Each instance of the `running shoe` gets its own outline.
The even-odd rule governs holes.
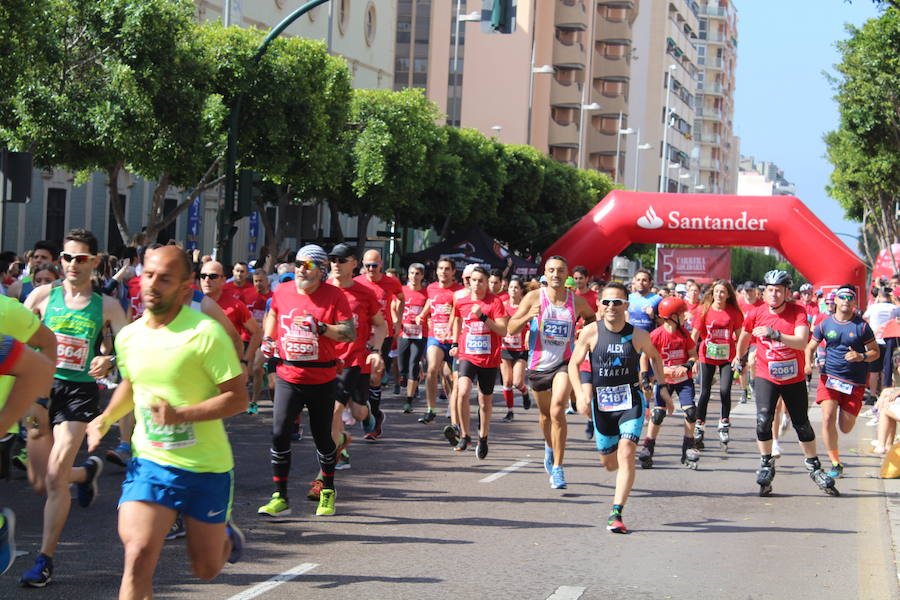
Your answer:
[[[526,389],[526,390],[522,395],[522,404],[524,410],[529,410],[532,405],[532,401],[530,391]]]
[[[15,514],[10,508],[3,508],[0,513],[4,522],[0,526],[0,575],[4,574],[12,564],[16,557],[15,542]]]
[[[378,414],[375,415],[375,425],[371,432],[364,434],[364,439],[371,441],[377,440],[383,433],[382,427],[386,419],[386,415],[383,410],[379,409]]]
[[[394,385],[393,391],[394,395],[400,396],[399,395],[401,394],[401,387],[398,382],[397,384]]]
[[[447,399],[447,396],[445,392],[443,391],[441,391],[439,395],[439,400],[444,401],[448,400]]]
[[[564,470],[562,466],[553,466],[551,470],[550,477],[550,483],[552,489],[565,489],[567,485],[565,478]]]
[[[251,400],[246,411],[246,415],[247,414],[253,415],[258,413],[259,407],[258,409],[258,404],[254,401]]]
[[[506,422],[512,422],[514,419],[514,413],[512,410],[508,410],[507,414],[501,419],[501,421]]]
[[[349,433],[343,432],[341,442],[337,447],[336,453],[340,454],[346,451],[352,441],[352,438]]]
[[[749,401],[750,395],[750,390],[749,388],[745,388],[741,394],[740,397],[740,404],[745,404]]]
[[[114,448],[107,451],[105,460],[121,467],[126,467],[131,459],[131,446],[129,443],[121,442]]]
[[[567,415],[572,415],[576,414],[576,412],[574,408],[570,405],[566,408],[565,413]]]
[[[374,432],[376,424],[376,420],[374,415],[370,409],[368,416],[361,423],[363,430],[365,439],[369,439],[368,436]]]
[[[230,519],[226,525],[226,533],[231,541],[232,543],[232,548],[227,561],[232,564],[238,562],[242,557],[245,541],[245,537],[242,531]]]
[[[355,424],[357,420],[353,416],[350,408],[345,408],[342,413],[342,420],[345,425],[349,427]]]
[[[44,587],[52,581],[52,558],[47,556],[42,553],[39,553],[32,568],[22,575],[19,583],[24,587],[31,587],[40,588]]]
[[[405,402],[401,411],[405,414],[410,414],[413,412],[412,403],[408,401],[406,402]]]
[[[351,468],[350,455],[345,449],[338,456],[338,458],[335,467],[336,470],[345,470]]]
[[[627,534],[628,530],[623,521],[621,513],[613,512],[608,516],[607,530],[614,533]]]
[[[425,412],[423,416],[418,419],[418,422],[424,424],[428,424],[434,421],[436,417],[435,411],[429,409]]]
[[[455,451],[462,452],[466,450],[471,440],[470,436],[461,436],[458,442],[454,449]]]
[[[307,494],[307,499],[314,501],[319,501],[321,493],[325,482],[321,479],[316,479],[310,484],[311,486]]]
[[[303,426],[298,424],[295,427],[295,431],[291,435],[291,441],[301,441],[303,438]]]
[[[459,441],[459,433],[456,427],[452,425],[448,425],[443,428],[443,433],[450,445],[455,447]]]
[[[476,446],[476,455],[479,460],[485,459],[488,454],[488,437],[480,437],[478,442]]]
[[[786,431],[790,425],[790,419],[786,411],[782,416],[780,424],[779,429],[780,434],[783,435]]]
[[[772,447],[772,457],[774,458],[778,458],[782,456],[782,455],[779,443],[777,440],[773,440]]]
[[[273,493],[270,501],[266,505],[259,507],[258,514],[264,514],[273,517],[287,516],[291,514],[291,510],[288,502],[286,498],[283,498],[280,492]]]
[[[28,463],[28,453],[26,448],[22,448],[11,460],[12,464],[18,469],[23,471],[27,471]]]
[[[586,424],[585,429],[585,439],[589,441],[594,438],[594,425],[593,420],[589,419]]]
[[[319,500],[319,504],[316,511],[316,516],[331,516],[335,514],[335,498],[336,494],[334,489],[322,489]]]
[[[550,447],[545,444],[545,452],[544,463],[545,469],[548,474],[552,474],[552,470],[554,459],[553,451],[551,447]]]
[[[186,531],[182,515],[178,514],[173,524],[165,538],[165,541],[171,541],[186,536]]]
[[[832,466],[827,475],[833,479],[841,478],[843,473],[844,467],[842,463],[832,463]]]
[[[94,501],[99,494],[98,487],[98,480],[103,468],[103,463],[99,457],[93,456],[79,466],[86,469],[86,478],[84,482],[76,484],[78,504],[82,507],[89,507]]]

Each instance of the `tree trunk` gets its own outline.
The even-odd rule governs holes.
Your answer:
[[[149,242],[156,240],[157,234],[165,227],[160,224],[166,216],[163,213],[165,196],[170,185],[170,178],[169,174],[163,174],[159,179],[154,191],[148,216],[148,221],[145,230]]]
[[[344,236],[340,221],[340,212],[333,202],[327,202],[330,214],[330,220],[331,224],[330,229],[330,236],[339,243],[344,242]]]
[[[108,197],[111,209],[113,214],[121,237],[124,243],[130,243],[131,237],[122,207],[119,202],[118,185],[118,177],[124,164],[121,161],[107,169],[108,183]]]
[[[220,159],[216,159],[186,199],[181,202],[169,215],[160,215],[155,223],[151,220],[146,229],[147,240],[154,240],[160,231],[168,226],[184,212],[193,202],[196,198],[201,196],[205,191],[224,180],[224,175],[211,181],[209,180],[218,164]],[[154,204],[160,197],[159,204],[164,207],[163,200],[171,178],[168,174],[164,174],[160,179],[154,194]],[[153,215],[154,209],[150,209]]]
[[[369,223],[371,219],[371,214],[360,214],[357,218],[357,247],[359,252],[365,252],[365,246],[368,240],[367,232]]]

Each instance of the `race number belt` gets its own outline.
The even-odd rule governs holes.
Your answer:
[[[491,353],[491,343],[490,334],[470,334],[466,337],[465,352],[469,355],[487,355]]]
[[[318,336],[314,333],[303,330],[283,335],[282,341],[285,353],[284,360],[288,362],[295,362],[318,361]]]
[[[834,377],[829,376],[826,380],[825,387],[848,395],[852,393],[854,387],[852,383],[843,381]]]
[[[770,376],[776,381],[785,381],[796,377],[799,373],[798,363],[796,359],[786,360],[769,362],[768,367]]]
[[[627,384],[623,384],[618,386],[607,386],[595,388],[596,393],[597,407],[600,412],[618,412],[627,410],[632,408],[633,402],[631,385]]]

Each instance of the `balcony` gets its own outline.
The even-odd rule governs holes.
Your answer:
[[[702,89],[698,87],[698,91],[702,91],[702,93],[709,95],[725,95],[725,90],[721,83],[710,83],[703,85]]]
[[[579,135],[580,131],[575,121],[564,125],[551,120],[548,135],[548,144],[552,146],[565,147],[577,147],[579,143]]]
[[[578,69],[584,69],[586,61],[585,49],[582,43],[576,42],[567,44],[559,40],[555,40],[553,52],[553,65],[559,67],[564,67]]]
[[[694,139],[701,144],[721,145],[721,137],[719,134],[709,133],[705,133],[701,134],[697,134]]]
[[[592,77],[597,78],[611,78],[613,77],[630,78],[630,62],[626,56],[610,58],[599,52],[594,56]]]
[[[589,20],[586,5],[580,0],[558,0],[556,7],[555,20],[555,25],[562,28],[583,30],[587,29]]]
[[[594,36],[597,40],[609,39],[626,40],[630,42],[632,39],[632,26],[629,21],[613,22],[600,15],[598,15],[595,21]]]
[[[724,44],[728,38],[725,35],[719,32],[701,32],[700,36],[699,36],[702,41],[713,44]]]
[[[704,61],[703,66],[708,70],[716,70],[720,71],[724,69],[724,59],[716,57],[706,57]]]
[[[695,117],[699,119],[721,121],[723,117],[721,109],[710,108],[704,107],[700,107],[695,109]]]
[[[561,83],[554,79],[551,85],[550,101],[551,105],[560,106],[580,106],[582,103],[582,84],[577,82],[565,83]]]
[[[700,159],[699,165],[701,170],[713,171],[717,171],[717,172],[721,170],[721,161],[716,159]]]
[[[707,5],[705,6],[699,6],[699,15],[721,19],[726,19],[730,17],[730,11],[727,7],[711,6]]]

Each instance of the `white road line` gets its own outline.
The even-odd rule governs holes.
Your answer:
[[[532,462],[528,460],[521,460],[491,475],[485,477],[478,482],[490,483]]]
[[[586,589],[585,587],[565,586],[559,586],[552,595],[547,598],[547,600],[578,600]]]
[[[229,598],[228,600],[248,600],[258,597],[283,584],[294,579],[320,565],[316,563],[303,563],[270,579],[245,590]]]

